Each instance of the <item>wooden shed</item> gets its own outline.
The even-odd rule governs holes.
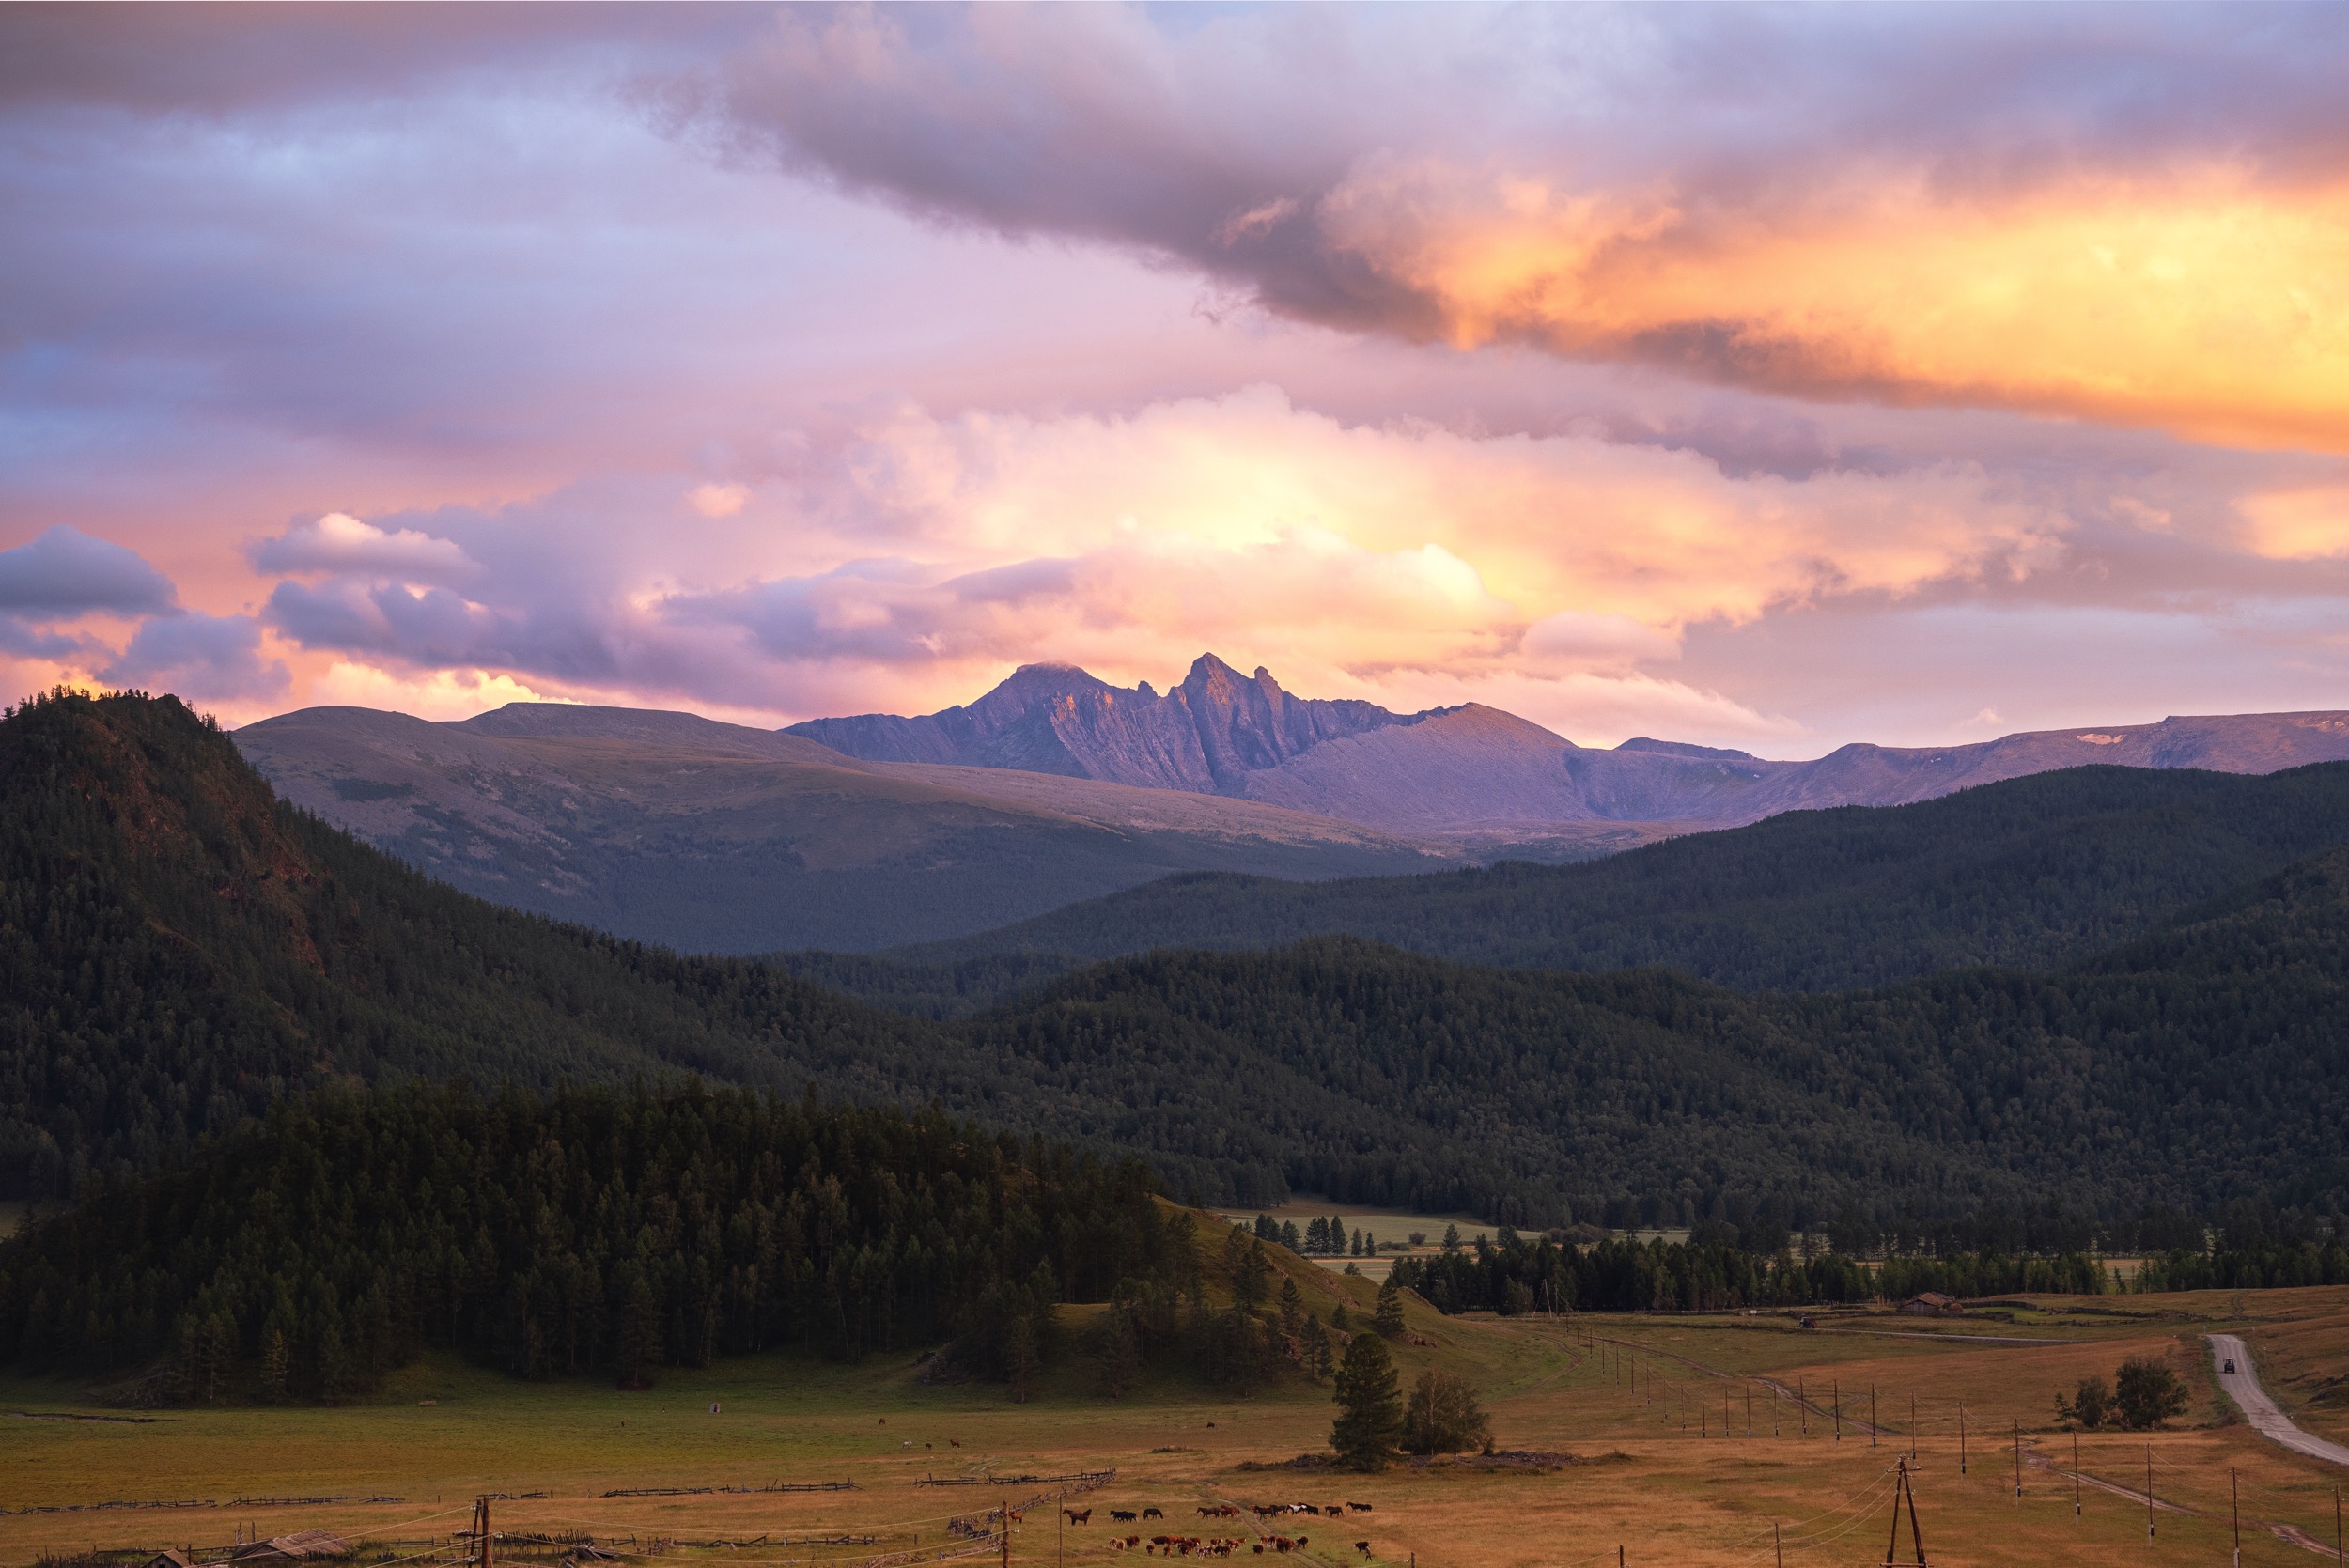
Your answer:
[[[311,1529],[275,1537],[241,1547],[235,1552],[232,1561],[266,1564],[305,1561],[349,1556],[352,1547],[348,1541],[325,1529]]]

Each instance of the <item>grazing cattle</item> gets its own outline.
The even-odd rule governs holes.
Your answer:
[[[1265,1551],[1265,1546],[1262,1542],[1258,1542],[1253,1545],[1252,1549],[1255,1554],[1261,1555]]]
[[[1368,1513],[1373,1511],[1374,1505],[1358,1502],[1349,1501],[1346,1505],[1347,1509],[1356,1512]]]
[[[1366,1560],[1370,1558],[1372,1554],[1371,1544],[1367,1541],[1359,1541],[1354,1544],[1359,1553]]]
[[[1118,1522],[1132,1522],[1138,1517],[1134,1511],[1113,1509],[1109,1512],[1112,1519]]]
[[[1144,1519],[1164,1517],[1162,1510],[1155,1506],[1144,1508],[1142,1515]]]
[[[959,1448],[961,1445],[958,1439],[949,1438],[951,1447]]]
[[[1081,1511],[1063,1509],[1069,1525],[1078,1526],[1089,1524],[1092,1509],[1088,1508]]]
[[[1138,1534],[1122,1537],[1122,1546],[1128,1548],[1142,1544],[1142,1537]]]
[[[1283,1536],[1275,1536],[1272,1541],[1277,1552],[1285,1553],[1293,1549],[1295,1544],[1290,1538]]]
[[[934,1446],[931,1442],[926,1441],[924,1445],[926,1451],[933,1450]]]

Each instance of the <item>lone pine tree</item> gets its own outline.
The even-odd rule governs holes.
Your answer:
[[[1394,1458],[1403,1431],[1404,1407],[1396,1370],[1383,1339],[1374,1333],[1355,1334],[1347,1347],[1337,1375],[1334,1396],[1339,1411],[1331,1432],[1331,1447],[1345,1463],[1364,1470],[1377,1469]]]

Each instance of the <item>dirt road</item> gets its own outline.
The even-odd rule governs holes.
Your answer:
[[[2295,1452],[2342,1467],[2349,1467],[2349,1449],[2309,1433],[2293,1422],[2260,1386],[2247,1344],[2239,1336],[2229,1334],[2207,1334],[2220,1385],[2261,1435]],[[2226,1371],[2231,1360],[2235,1370]]]

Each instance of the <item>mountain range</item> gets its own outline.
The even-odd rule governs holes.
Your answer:
[[[509,905],[693,952],[871,951],[965,938],[1183,872],[1222,872],[1310,881],[1433,871],[1505,860],[1573,862],[1807,809],[1913,802],[2006,779],[2092,764],[2254,774],[2349,756],[2349,713],[2171,718],[2155,724],[2016,735],[1976,745],[1919,750],[1857,745],[1795,763],[1647,737],[1596,750],[1480,704],[1400,715],[1368,703],[1295,698],[1262,668],[1248,677],[1208,654],[1171,691],[1113,687],[1072,667],[1030,664],[972,704],[921,717],[873,715],[811,721],[777,733],[671,712],[522,703],[454,723],[350,707],[309,708],[243,727],[235,743],[286,798],[460,889]]]
[[[0,721],[0,1195],[58,1195],[94,1170],[132,1173],[306,1090],[407,1077],[537,1085],[700,1076],[862,1102],[926,1103],[1149,1161],[1175,1191],[1259,1204],[1301,1188],[1354,1203],[1469,1209],[1512,1223],[1685,1224],[1730,1202],[1764,1205],[1790,1223],[1869,1211],[1882,1221],[2049,1201],[2118,1219],[2147,1203],[2336,1203],[2349,1162],[2349,848],[2325,848],[2091,956],[2052,969],[1960,969],[1881,990],[1749,996],[1655,968],[1584,974],[1470,967],[1335,937],[1248,953],[1156,952],[1087,967],[972,1018],[942,1023],[866,1006],[754,961],[682,957],[469,898],[281,802],[222,736],[172,699],[55,694]],[[1956,829],[2027,837],[2035,798],[2004,784]],[[1994,863],[1977,895],[1994,905],[2081,866]],[[1801,897],[1773,906],[1760,885],[1747,889],[1750,921],[1785,924],[1807,918]],[[2297,807],[2284,799],[2239,844],[2263,854]],[[2146,874],[2134,885],[2148,896],[2176,880]],[[2166,840],[2149,836],[2124,852],[2158,856]]]
[[[2018,734],[1977,744],[1931,749],[1850,744],[1812,761],[1770,761],[1738,751],[1639,737],[1607,750],[1581,747],[1519,717],[1478,704],[1399,715],[1371,704],[1291,697],[1262,666],[1248,677],[1207,653],[1172,691],[1115,688],[1073,666],[1027,665],[976,702],[918,718],[875,715],[805,722],[787,730],[855,757],[1014,768],[1251,800],[1403,833],[1487,846],[1611,823],[1641,838],[1733,826],[1794,810],[1910,802],[1999,780],[2088,764],[2261,773],[2311,762],[2349,759],[2349,712],[2163,719],[2152,724]]]
[[[678,713],[520,703],[458,723],[360,708],[320,706],[264,721],[236,732],[236,745],[288,800],[459,888],[497,902],[693,952],[748,953],[808,947],[863,949],[970,934],[1184,870],[1235,870],[1304,879],[1443,868],[1458,857],[1370,829],[1263,804],[1027,771],[856,760],[806,739]]]

